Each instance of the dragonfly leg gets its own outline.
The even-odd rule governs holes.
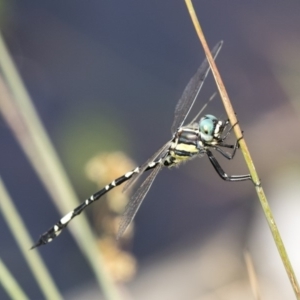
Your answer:
[[[249,180],[253,181],[251,176],[250,174],[242,175],[233,175],[229,176],[222,168],[213,154],[209,149],[205,149],[207,150],[205,151],[208,157],[214,168],[218,174],[223,180],[228,181],[242,181]]]
[[[238,120],[236,123],[231,126],[230,127],[227,131],[225,135],[220,139],[220,142],[222,142],[226,140],[227,138],[231,133],[233,129],[238,123]],[[227,119],[224,125],[224,129],[222,130],[225,130],[229,123],[229,119]]]
[[[230,144],[220,144],[217,146],[212,147],[221,154],[221,155],[230,160],[233,159],[236,153],[236,151],[239,147],[239,141],[244,137],[240,137],[235,143],[234,145]],[[227,152],[226,152],[221,148],[220,147],[230,148],[234,150],[232,152],[231,154]]]

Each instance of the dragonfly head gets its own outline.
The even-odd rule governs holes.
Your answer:
[[[219,120],[215,116],[211,115],[206,115],[200,119],[199,125],[199,129],[202,140],[206,142],[211,142],[215,139],[218,139],[222,133],[224,129],[224,122]]]

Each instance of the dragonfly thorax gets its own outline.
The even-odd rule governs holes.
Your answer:
[[[175,134],[171,143],[168,153],[165,158],[163,162],[164,165],[170,167],[178,164],[189,159],[195,155],[199,154],[199,145],[200,133],[198,128],[188,127],[181,127]]]
[[[174,135],[169,151],[163,161],[163,165],[170,167],[176,165],[180,163],[188,160],[197,155],[200,155],[206,152],[206,148],[217,144],[220,140],[225,127],[227,123],[218,119],[212,115],[206,115],[197,123],[192,124],[179,128],[178,130]]]

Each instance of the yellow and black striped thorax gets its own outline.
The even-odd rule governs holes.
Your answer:
[[[206,115],[202,117],[199,123],[195,123],[188,126],[182,127],[178,129],[173,138],[168,153],[164,159],[163,164],[170,167],[179,163],[187,160],[199,154],[206,152],[207,147],[212,147],[222,141],[221,136],[228,122],[219,120],[213,115]]]
[[[164,161],[164,166],[172,166],[189,159],[195,155],[199,154],[201,147],[203,150],[203,145],[201,141],[200,134],[199,130],[193,128],[181,127],[177,132],[172,141],[169,151],[168,155]]]

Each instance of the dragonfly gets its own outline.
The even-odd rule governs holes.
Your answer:
[[[151,171],[150,173],[138,188],[129,201],[123,214],[117,235],[117,239],[120,238],[134,218],[157,175],[163,167],[172,167],[196,157],[206,155],[217,173],[223,180],[233,182],[252,180],[251,174],[241,175],[228,175],[223,169],[213,154],[212,150],[219,152],[222,156],[229,160],[233,159],[239,146],[239,139],[233,144],[226,144],[226,139],[235,125],[229,127],[229,120],[221,120],[212,115],[207,114],[201,118],[199,122],[196,121],[207,104],[205,105],[191,122],[184,126],[184,124],[195,102],[207,76],[210,70],[209,62],[205,59],[200,66],[195,74],[190,80],[176,106],[172,128],[172,138],[165,144],[151,157],[142,165],[128,172],[122,176],[114,180],[103,188],[91,196],[74,209],[61,218],[56,224],[43,234],[32,247],[31,249],[47,244],[57,237],[75,217],[82,213],[87,207],[99,199],[111,190],[125,182],[127,182],[124,188],[125,191],[132,187],[146,171]],[[216,58],[224,42],[220,41],[211,51],[213,57]],[[231,149],[231,153],[226,152],[226,148]]]

